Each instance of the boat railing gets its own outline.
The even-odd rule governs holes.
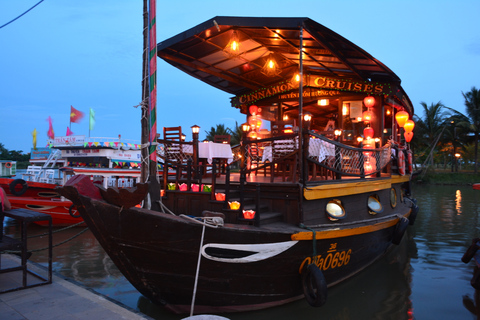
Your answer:
[[[253,172],[257,174],[261,171],[270,175],[275,175],[275,168],[281,167],[287,160],[290,166],[297,168],[301,158],[305,160],[302,170],[295,170],[289,173],[292,182],[299,181],[300,175],[304,174],[304,181],[314,180],[317,176],[324,180],[339,180],[344,176],[361,178],[379,176],[391,161],[391,144],[389,143],[380,148],[367,148],[369,144],[365,144],[364,148],[357,148],[329,139],[323,135],[308,130],[304,136],[304,143],[303,148],[299,147],[298,133],[288,134],[262,139],[245,139],[245,160],[244,170],[247,176]],[[281,141],[284,147],[289,142],[296,147],[294,151],[286,148],[280,151],[276,150]],[[303,150],[303,157],[300,157],[299,150]]]
[[[309,148],[305,148],[306,156],[307,161],[327,170],[332,173],[335,173],[330,176],[334,179],[340,179],[345,176],[365,178],[367,176],[379,176],[390,162],[392,154],[391,149],[391,144],[389,143],[380,148],[368,148],[369,144],[367,143],[364,148],[358,148],[342,144],[342,143],[329,139],[322,135],[309,131],[308,135],[310,139],[306,139]]]

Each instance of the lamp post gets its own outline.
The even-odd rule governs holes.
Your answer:
[[[197,176],[198,176],[197,172],[198,164],[198,151],[199,133],[200,127],[197,125],[193,125],[191,128],[192,132],[193,144],[193,161],[195,169],[194,171],[196,175]]]

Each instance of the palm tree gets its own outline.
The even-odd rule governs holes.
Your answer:
[[[473,86],[470,91],[466,93],[461,92],[464,97],[465,101],[466,112],[468,116],[470,121],[470,125],[469,127],[470,131],[474,133],[474,146],[475,144],[474,153],[474,173],[477,174],[478,154],[478,138],[480,130],[480,91]]]
[[[231,135],[232,131],[231,129],[227,128],[226,128],[224,124],[217,124],[216,127],[217,128],[211,127],[210,131],[205,131],[207,140],[212,141],[214,140],[215,135]]]
[[[443,135],[446,123],[449,123],[449,113],[446,109],[450,108],[445,107],[440,101],[429,106],[424,102],[420,102],[423,109],[424,116],[422,119],[415,114],[416,122],[416,127],[415,134],[417,138],[416,141],[416,146],[426,145],[427,149],[422,152],[426,154],[430,149],[434,149],[440,135]],[[430,163],[433,165],[433,156]]]

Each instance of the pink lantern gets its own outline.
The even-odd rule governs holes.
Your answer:
[[[371,138],[369,139],[373,138],[374,132],[373,128],[369,127],[365,127],[367,128],[364,128],[363,135],[364,133],[364,138],[366,139]]]
[[[199,185],[197,184],[192,184],[191,187],[191,191],[195,192],[199,192]]]
[[[368,108],[370,108],[374,106],[375,104],[375,98],[371,96],[366,96],[368,97],[365,97],[363,101],[365,106]]]

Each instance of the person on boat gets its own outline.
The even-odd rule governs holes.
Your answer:
[[[0,237],[0,243],[3,239],[3,233],[4,211],[7,210],[7,211],[12,209],[11,206],[11,205],[6,195],[6,193],[2,187],[0,187],[0,204],[1,202],[0,209],[0,224],[1,228]]]

